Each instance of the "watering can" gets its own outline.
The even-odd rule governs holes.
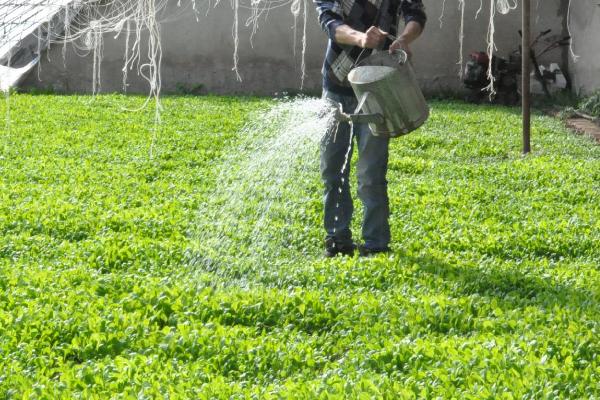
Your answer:
[[[429,115],[429,109],[417,81],[406,52],[399,50],[391,54],[382,51],[368,57],[356,67],[349,72],[348,79],[359,102],[353,114],[345,114],[341,110],[337,112],[339,120],[357,123],[368,123],[372,132],[376,136],[382,136],[397,137],[414,131],[426,121]]]

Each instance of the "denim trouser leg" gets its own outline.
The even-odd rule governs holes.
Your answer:
[[[366,248],[379,249],[387,247],[390,241],[389,213],[390,215],[386,175],[387,174],[389,137],[374,136],[368,127],[363,125],[356,131],[359,156],[357,167],[358,194],[364,206],[362,233]]]
[[[334,124],[322,139],[321,146],[321,158],[320,163],[321,177],[325,187],[324,194],[324,224],[327,238],[333,238],[336,243],[342,246],[352,244],[352,236],[350,228],[353,212],[353,205],[349,182],[350,161],[352,154],[352,147],[349,152],[349,146],[353,146],[351,142],[351,128],[348,122],[340,122]],[[349,112],[354,98],[339,96],[330,93],[326,96],[342,104],[344,112]],[[346,158],[346,154],[348,154],[348,164],[342,175],[342,171]]]
[[[359,158],[357,165],[358,194],[364,206],[363,227],[362,232],[366,248],[384,248],[390,243],[389,212],[386,175],[387,170],[389,138],[377,137],[372,134],[367,124],[355,124],[354,133],[357,139]],[[324,205],[324,221],[327,237],[332,238],[339,244],[347,244],[351,242],[352,238],[350,226],[353,210],[349,181],[350,158],[352,153],[350,148],[348,164],[342,176],[342,170],[350,142],[351,128],[348,123],[338,123],[334,142],[332,132],[328,132],[321,146],[321,175],[325,186]],[[342,96],[327,92],[325,96],[341,104],[345,113],[353,113],[357,103],[355,96]],[[342,186],[342,177],[345,179]]]

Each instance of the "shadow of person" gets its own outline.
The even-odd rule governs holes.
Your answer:
[[[499,266],[495,259],[485,259],[480,262],[468,261],[462,263],[452,264],[429,255],[419,256],[413,256],[398,252],[401,262],[418,266],[416,273],[435,276],[447,283],[454,293],[466,296],[477,294],[481,296],[497,298],[501,307],[506,310],[527,306],[535,306],[549,308],[556,306],[581,309],[592,308],[597,310],[600,306],[599,293],[562,281],[543,270],[536,270],[534,263],[524,264],[510,263],[505,267]]]

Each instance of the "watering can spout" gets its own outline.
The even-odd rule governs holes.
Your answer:
[[[354,113],[350,114],[344,113],[340,103],[336,109],[336,118],[338,121],[349,122],[356,124],[366,123],[367,124],[383,124],[385,121],[384,116],[380,113],[361,113],[360,110],[362,109],[369,94],[368,92],[365,92],[359,101]]]
[[[358,113],[360,114],[352,114],[349,116],[352,122],[355,123],[379,124],[383,124],[385,120],[384,119],[383,115],[376,113],[366,114],[362,114]]]
[[[350,114],[344,113],[338,113],[336,117],[336,121],[346,122],[350,122],[354,124],[383,124],[385,120],[382,114],[376,113],[365,114],[363,113]]]

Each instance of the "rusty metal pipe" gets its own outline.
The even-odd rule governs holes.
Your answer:
[[[530,81],[530,58],[531,48],[530,44],[531,32],[530,26],[531,0],[522,0],[522,49],[521,53],[522,63],[522,119],[523,141],[523,154],[529,154],[531,151],[531,104]]]

